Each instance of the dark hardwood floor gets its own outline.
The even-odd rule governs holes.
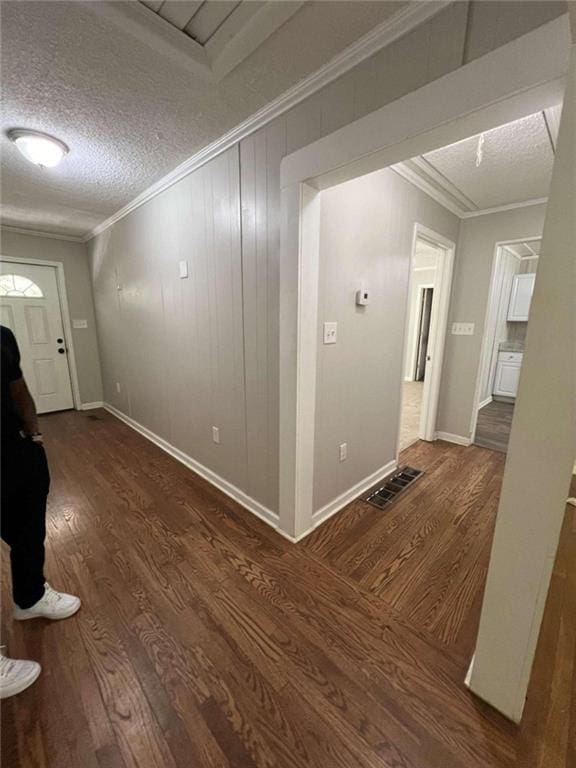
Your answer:
[[[504,460],[501,454],[474,447],[417,443],[402,458],[427,472],[391,509],[382,512],[362,502],[353,503],[298,546],[289,542],[109,414],[99,410],[90,414],[70,412],[42,418],[53,478],[49,509],[47,574],[54,586],[80,593],[84,605],[77,617],[58,623],[36,622],[12,623],[5,556],[3,560],[3,635],[12,655],[38,659],[44,672],[32,689],[2,703],[2,765],[25,768],[505,768],[567,768],[575,763],[576,681],[575,530],[573,516],[567,519],[525,720],[518,729],[470,694],[462,682],[473,648]]]
[[[476,445],[503,452],[507,451],[513,417],[514,407],[514,403],[493,401],[479,410],[474,443]]]

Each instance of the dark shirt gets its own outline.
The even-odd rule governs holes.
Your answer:
[[[16,411],[10,389],[10,383],[22,378],[22,372],[20,366],[20,352],[14,335],[10,329],[0,324],[1,366],[0,370],[1,388],[1,421],[0,426],[2,444],[17,439],[22,426],[22,422]]]

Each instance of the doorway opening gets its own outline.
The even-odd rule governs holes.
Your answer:
[[[540,251],[540,238],[527,238],[523,240],[498,243],[495,251],[483,341],[475,413],[475,423],[472,430],[474,444],[506,453],[510,434],[516,397],[522,364],[532,296]]]
[[[398,449],[399,453],[420,439],[433,439],[434,434],[427,435],[427,426],[431,420],[427,412],[431,405],[436,411],[436,403],[431,403],[430,390],[427,386],[436,356],[436,352],[446,331],[445,323],[438,323],[439,303],[442,292],[441,280],[447,278],[441,267],[447,256],[446,244],[440,236],[417,225],[413,242],[409,286],[404,355],[404,372],[402,388]],[[435,418],[430,432],[435,433]]]

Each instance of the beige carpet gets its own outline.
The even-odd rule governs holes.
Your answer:
[[[402,388],[402,406],[400,430],[400,450],[404,449],[419,439],[419,430],[423,388],[423,382],[404,382]]]

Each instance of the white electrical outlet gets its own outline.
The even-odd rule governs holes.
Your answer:
[[[179,276],[181,279],[186,278],[188,278],[189,275],[188,270],[188,263],[186,260],[183,260],[179,261]]]
[[[340,462],[346,461],[347,457],[347,443],[341,443],[339,447],[339,458]]]
[[[116,382],[116,389],[117,393],[121,393],[121,386],[120,382]]]
[[[220,432],[218,427],[214,426],[212,428],[212,432],[213,442],[216,444],[220,444]]]
[[[325,322],[323,328],[323,344],[335,344],[337,341],[337,322]]]
[[[452,324],[451,331],[451,335],[474,335],[475,323],[456,322]]]

